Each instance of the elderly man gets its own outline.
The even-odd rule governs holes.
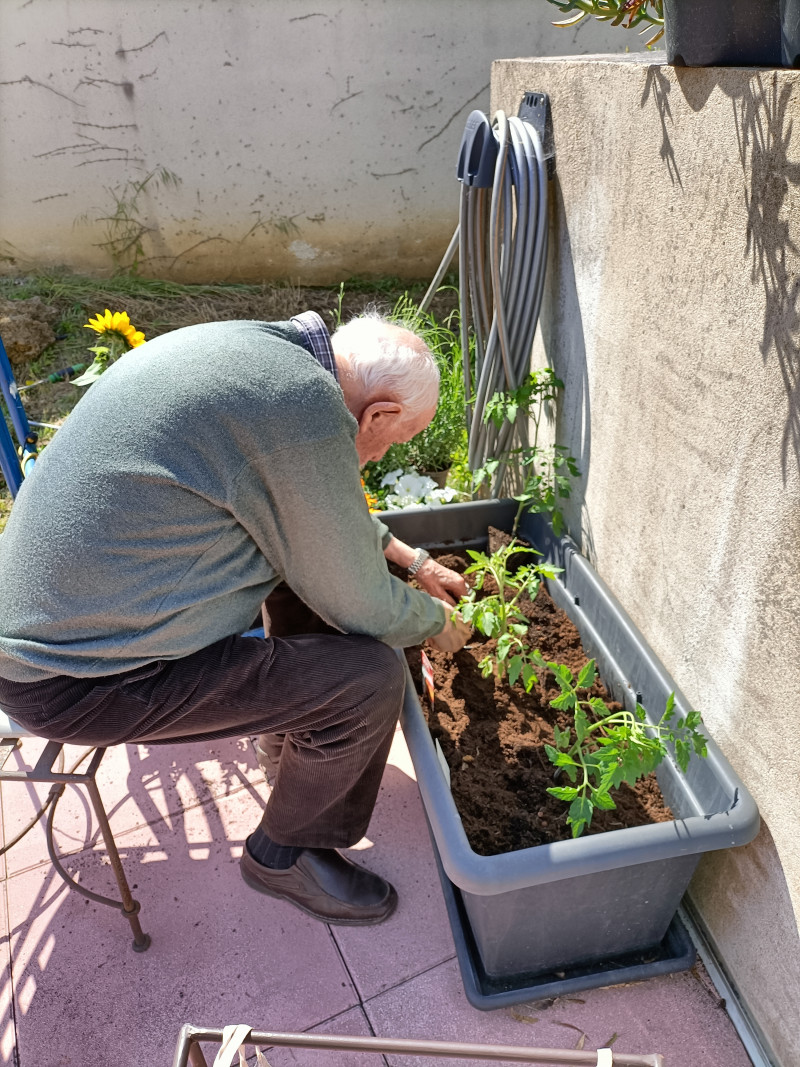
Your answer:
[[[395,910],[395,888],[336,851],[354,845],[367,829],[401,704],[404,674],[393,647],[429,641],[455,652],[470,634],[451,606],[465,590],[464,580],[396,539],[368,512],[360,483],[360,466],[420,432],[433,417],[438,397],[438,371],[429,351],[415,334],[368,314],[329,334],[319,316],[309,311],[287,322],[219,322],[185,328],[152,340],[115,363],[80,401],[23,485],[0,543],[0,706],[34,733],[54,740],[103,746],[127,742],[168,743],[262,733],[261,756],[278,760],[277,775],[262,819],[242,850],[241,874],[248,885],[330,923],[379,923]],[[267,597],[271,624],[268,639],[242,637]],[[391,576],[383,556],[412,572],[425,593]],[[306,617],[286,623],[291,598]]]

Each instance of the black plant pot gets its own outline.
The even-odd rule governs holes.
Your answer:
[[[665,38],[668,62],[678,66],[781,66],[781,3],[796,9],[799,0],[664,0]]]
[[[782,62],[785,67],[800,68],[800,0],[780,0],[781,32],[781,42]]]

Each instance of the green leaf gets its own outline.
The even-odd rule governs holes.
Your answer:
[[[503,662],[508,656],[511,649],[512,641],[512,636],[506,633],[500,636],[497,643],[496,656],[498,662]]]
[[[563,753],[561,753],[551,745],[545,744],[544,748],[550,762],[557,766],[558,766],[558,760]]]
[[[597,675],[596,668],[596,660],[590,659],[581,670],[576,684],[576,688],[582,688],[586,689],[591,688],[595,681]]]
[[[572,833],[573,837],[578,837],[582,832],[584,827],[588,827],[591,821],[594,806],[589,798],[584,796],[579,796],[571,803],[567,820],[567,824],[572,826]]]
[[[662,722],[670,722],[674,715],[675,696],[674,692],[671,692],[667,699],[664,715],[662,717]]]
[[[615,802],[607,792],[600,790],[595,790],[592,794],[592,801],[595,807],[605,810],[612,810],[616,808]]]
[[[538,678],[530,664],[527,662],[523,664],[522,673],[522,678],[525,689],[525,691],[529,693],[534,685],[538,682]]]
[[[508,682],[510,686],[514,686],[519,677],[523,667],[523,660],[521,655],[515,655],[509,660],[507,669],[508,673]]]
[[[675,748],[676,760],[682,772],[686,773],[691,756],[691,747],[689,743],[682,738],[678,738],[675,743]]]
[[[541,670],[548,670],[548,665],[538,648],[530,654],[530,659],[533,664]]]
[[[567,787],[549,787],[546,791],[548,794],[553,796],[557,799],[567,802],[574,801],[578,794],[577,788]]]
[[[560,749],[565,749],[569,748],[571,735],[569,730],[561,730],[558,726],[554,724],[553,729],[556,747]]]
[[[580,766],[577,761],[572,758],[567,752],[557,752],[557,750],[551,749],[552,751],[556,752],[556,757],[553,761],[556,766],[563,767],[576,767]]]
[[[582,743],[586,735],[589,724],[588,718],[582,707],[578,706],[575,711],[574,721],[576,734],[578,742]]]
[[[76,378],[72,379],[72,384],[78,386],[87,386],[93,384],[104,372],[108,368],[109,364],[107,357],[98,355],[93,362],[83,374]]]
[[[574,678],[573,674],[567,666],[563,664],[558,665],[554,664],[549,664],[554,672],[556,680],[563,691],[568,686],[572,685]]]
[[[574,692],[570,691],[563,692],[557,697],[550,701],[550,706],[560,710],[565,710],[575,707],[576,701],[577,699]]]
[[[604,718],[610,714],[610,710],[605,702],[600,697],[591,697],[587,702],[597,717],[601,719]]]

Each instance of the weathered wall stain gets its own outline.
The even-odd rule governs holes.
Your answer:
[[[161,168],[180,177],[181,184],[156,188],[151,181],[138,199],[141,251],[139,269],[189,280],[284,278],[320,282],[381,271],[422,278],[435,268],[456,222],[458,194],[454,171],[463,120],[473,107],[488,108],[488,76],[493,58],[518,52],[596,51],[637,46],[636,38],[587,21],[579,34],[559,32],[534,0],[458,0],[374,4],[366,0],[324,0],[305,9],[294,0],[163,3],[141,0],[122,8],[92,0],[0,0],[5,32],[0,40],[3,104],[0,114],[0,252],[5,268],[60,264],[91,272],[111,270],[106,229],[125,190]]]

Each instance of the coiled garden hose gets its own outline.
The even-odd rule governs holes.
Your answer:
[[[491,126],[481,111],[473,111],[467,121],[458,164],[458,178],[461,183],[459,223],[420,308],[427,310],[458,248],[459,264],[459,297],[467,424],[469,436],[468,464],[472,471],[483,466],[490,457],[499,457],[513,445],[515,436],[524,445],[527,428],[522,413],[517,423],[505,422],[500,429],[485,421],[486,404],[497,391],[515,391],[527,378],[543,293],[548,245],[548,172],[541,139],[533,124],[498,110]],[[506,467],[499,465],[491,493],[498,496]],[[474,346],[474,361],[470,359],[470,329]]]

